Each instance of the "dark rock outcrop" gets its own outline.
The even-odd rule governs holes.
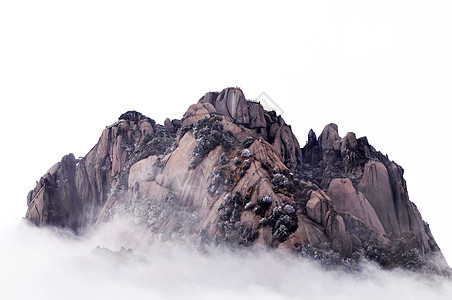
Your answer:
[[[277,116],[274,111],[266,112],[258,102],[247,101],[242,91],[237,88],[227,88],[219,93],[215,92],[208,93],[199,100],[199,103],[205,104],[208,103],[213,105],[217,113],[228,117],[236,124],[242,125],[254,131],[271,144],[277,150],[285,164],[291,169],[295,169],[298,163],[301,162],[302,154],[298,141],[292,132],[291,127],[287,125],[281,116]]]
[[[349,265],[350,260],[365,257],[376,261],[386,268],[400,266],[416,270],[428,270],[443,274],[448,273],[448,267],[428,227],[414,204],[409,201],[402,168],[374,149],[365,137],[357,138],[353,132],[341,138],[336,124],[327,125],[319,137],[311,130],[306,144],[302,149],[288,124],[273,111],[266,111],[258,102],[248,101],[239,88],[227,88],[220,92],[209,92],[196,103],[190,106],[181,120],[166,119],[163,126],[133,110],[120,116],[119,121],[105,129],[95,147],[83,158],[78,160],[71,155],[66,156],[46,173],[28,195],[27,219],[39,226],[47,225],[70,228],[81,234],[85,228],[117,218],[123,221],[110,232],[112,238],[119,239],[126,248],[146,248],[151,239],[190,239],[200,246],[211,245],[247,246],[260,245],[291,250],[305,256],[321,257],[330,263],[341,261]],[[123,231],[124,223],[133,227],[133,235]]]
[[[154,133],[155,121],[135,111],[130,111],[120,116],[119,121],[104,130],[98,142],[84,158],[76,160],[72,154],[63,157],[62,161],[50,169],[40,180],[36,187],[28,195],[28,207],[26,218],[38,225],[49,225],[61,227],[68,227],[77,232],[94,223],[107,199],[112,187],[121,180],[119,176],[138,145],[144,141],[146,137],[151,137]]]
[[[27,214],[27,218],[34,223],[40,226],[47,225],[70,228],[76,230],[80,223],[80,216],[77,212],[83,209],[83,205],[78,196],[76,184],[76,165],[78,162],[72,153],[62,158],[60,162],[55,165],[42,177],[33,190],[29,192],[27,199],[28,209]]]
[[[422,257],[440,256],[439,260],[444,262],[436,242],[428,234],[421,216],[415,205],[409,200],[406,183],[403,177],[403,169],[394,162],[374,149],[368,142],[367,137],[356,138],[355,134],[350,132],[343,138],[339,137],[337,124],[328,124],[317,140],[313,131],[309,133],[307,142],[303,150],[303,162],[298,166],[297,175],[303,180],[313,182],[323,189],[327,190],[335,210],[349,219],[351,232],[356,232],[358,228],[371,229],[372,239],[379,240],[378,244],[390,245],[396,240],[407,240],[408,234],[411,240],[417,240],[417,249]],[[353,218],[363,223],[358,226]],[[361,238],[362,242],[368,238]]]

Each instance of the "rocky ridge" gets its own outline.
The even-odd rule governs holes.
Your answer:
[[[227,88],[220,92],[209,92],[189,108],[181,120],[166,119],[163,126],[138,112],[130,111],[120,116],[119,121],[105,129],[95,147],[82,159],[77,159],[71,154],[66,156],[43,176],[27,197],[28,210],[25,218],[39,226],[54,226],[68,228],[80,234],[93,226],[122,216],[133,228],[134,235],[124,233],[120,225],[112,234],[113,238],[120,239],[126,248],[147,248],[153,239],[189,239],[199,245],[227,245],[233,247],[257,245],[282,249],[319,259],[325,264],[346,263],[365,258],[375,261],[385,268],[402,267],[414,270],[427,270],[442,274],[448,274],[448,267],[428,227],[416,207],[409,199],[402,168],[372,147],[366,137],[356,138],[355,133],[347,133],[343,139],[339,136],[337,124],[328,124],[319,137],[311,130],[306,144],[302,149],[288,124],[273,111],[267,111],[257,102],[247,100],[239,88]]]

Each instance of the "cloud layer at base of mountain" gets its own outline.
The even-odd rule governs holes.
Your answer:
[[[356,273],[334,270],[326,270],[308,259],[256,248],[243,251],[231,251],[224,247],[211,249],[208,253],[201,253],[190,245],[171,242],[155,241],[146,252],[125,253],[117,255],[120,245],[105,238],[113,230],[111,226],[103,226],[81,238],[62,231],[56,232],[49,229],[40,229],[24,224],[1,233],[0,264],[0,279],[5,283],[0,290],[0,299],[122,299],[126,298],[145,299],[297,299],[301,297],[309,299],[432,299],[449,299],[452,292],[451,281],[441,276],[421,276],[416,273],[399,270],[387,271],[369,263],[363,265],[360,272]],[[93,251],[98,245],[108,248],[116,252]]]

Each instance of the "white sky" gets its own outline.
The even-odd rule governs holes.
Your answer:
[[[72,152],[77,156],[84,156],[97,141],[104,127],[114,122],[121,113],[131,109],[138,110],[161,123],[167,117],[178,118],[206,92],[239,85],[250,100],[264,91],[283,109],[286,122],[291,125],[301,144],[305,143],[308,131],[313,128],[319,135],[325,124],[334,122],[338,124],[341,137],[351,130],[359,136],[366,135],[373,146],[404,167],[411,200],[418,206],[424,219],[429,222],[434,235],[446,258],[452,260],[451,224],[448,216],[452,206],[449,190],[452,164],[449,154],[451,148],[448,100],[452,99],[452,1],[226,1],[219,5],[210,1],[35,1],[0,1],[0,91],[2,126],[1,157],[1,229],[17,224],[26,212],[26,194],[46,171],[65,154]]]

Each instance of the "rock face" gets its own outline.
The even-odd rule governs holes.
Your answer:
[[[361,192],[356,191],[349,178],[337,178],[332,181],[328,189],[328,195],[333,199],[334,207],[338,211],[349,213],[363,221],[366,225],[377,233],[384,234],[385,230],[377,214],[372,206]]]
[[[199,100],[199,103],[207,103],[212,104],[218,114],[231,118],[234,123],[242,125],[254,131],[271,144],[280,155],[282,160],[289,168],[294,169],[301,160],[302,154],[298,141],[292,132],[291,127],[287,125],[281,116],[277,116],[274,111],[269,112],[264,110],[262,106],[256,102],[247,101],[242,91],[237,88],[228,88],[219,93],[213,92],[208,93]]]
[[[50,225],[70,228],[77,232],[95,222],[100,211],[107,199],[112,187],[119,181],[119,177],[136,146],[154,134],[155,122],[139,113],[132,111],[120,116],[119,121],[104,130],[98,142],[90,152],[83,159],[75,159],[72,154],[63,157],[62,161],[54,166],[42,177],[37,185],[28,195],[27,200],[28,208],[26,218],[38,225]]]
[[[415,205],[409,201],[403,169],[369,145],[367,138],[356,138],[355,133],[348,133],[343,139],[339,136],[337,124],[328,124],[319,137],[311,130],[306,144],[302,149],[288,124],[273,111],[268,112],[257,102],[247,100],[239,88],[228,88],[220,92],[209,92],[196,103],[190,106],[181,120],[165,119],[164,127],[134,110],[121,115],[118,122],[106,128],[94,148],[83,159],[75,159],[73,155],[66,156],[43,176],[28,196],[27,220],[39,226],[48,225],[69,228],[80,234],[95,223],[107,222],[113,219],[123,221],[111,233],[112,237],[121,241],[126,248],[146,248],[153,239],[188,239],[201,246],[210,245],[248,246],[259,245],[284,249],[315,257],[330,261],[363,257],[376,261],[386,268],[401,266],[416,270],[428,270],[443,274],[448,273],[448,267],[426,223],[422,219]],[[133,227],[133,234],[124,230]]]
[[[357,187],[359,191],[363,193],[377,213],[384,228],[387,233],[396,235],[400,235],[401,231],[397,220],[396,211],[388,174],[386,167],[380,162],[377,160],[373,159],[365,164],[363,177]]]

